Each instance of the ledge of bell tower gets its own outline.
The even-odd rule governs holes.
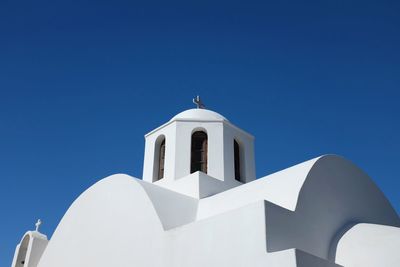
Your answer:
[[[206,174],[200,171],[198,171],[187,176],[172,181],[165,179],[160,180],[154,183],[154,184],[185,195],[198,199],[201,199],[227,190],[243,184],[235,180],[222,181]]]

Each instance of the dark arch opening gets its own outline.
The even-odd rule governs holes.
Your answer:
[[[197,171],[201,171],[207,173],[208,150],[208,138],[206,133],[202,131],[197,131],[192,134],[191,151],[191,173],[193,173]]]
[[[165,158],[165,138],[164,138],[161,143],[159,149],[158,166],[158,171],[157,180],[164,178],[164,174]]]
[[[240,159],[240,148],[239,144],[235,139],[234,142],[234,164],[235,176],[235,180],[236,180],[241,182],[241,176]]]
[[[23,267],[25,264],[27,255],[28,245],[29,247],[30,237],[28,233],[23,239],[20,245],[16,261],[16,267]]]

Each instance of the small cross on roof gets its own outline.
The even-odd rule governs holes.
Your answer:
[[[196,104],[197,108],[200,109],[204,109],[205,107],[205,106],[201,100],[199,95],[198,95],[193,99],[193,103]]]
[[[39,228],[42,223],[42,222],[39,218],[35,224],[36,227],[35,231],[39,232],[37,231],[39,231]]]

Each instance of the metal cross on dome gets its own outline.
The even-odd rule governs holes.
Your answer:
[[[196,98],[193,99],[193,103],[196,104],[197,108],[200,109],[204,109],[205,107],[205,106],[201,100],[199,95],[197,95]]]

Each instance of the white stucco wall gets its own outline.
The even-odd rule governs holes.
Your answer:
[[[242,183],[232,179],[226,181],[222,181],[199,171],[198,171],[187,176],[181,178],[177,180],[162,179],[154,183],[155,185],[177,192],[194,198],[199,199],[205,198],[219,193],[238,186],[242,185]]]
[[[361,223],[354,226],[345,233],[341,238],[338,244],[336,254],[336,261],[340,264],[347,267],[355,267],[360,266],[364,267],[387,266],[400,266],[400,228],[391,226]]]
[[[295,250],[288,250],[276,253],[266,253],[266,211],[264,202],[260,201],[224,214],[195,222],[196,205],[197,201],[148,183],[133,179],[125,175],[115,175],[97,183],[78,198],[70,208],[57,228],[42,258],[39,267],[94,266],[98,267],[121,266],[161,266],[165,267],[204,266],[219,267],[223,266],[242,267],[251,265],[255,267],[272,266],[303,266],[299,262],[311,262],[320,263],[325,261],[314,256],[299,255]]]
[[[148,182],[135,179],[126,175],[115,175],[100,181],[82,194],[72,205],[58,226],[40,262],[39,267],[99,266],[161,266],[165,267],[208,266],[214,267],[229,266],[335,266],[335,260],[339,263],[347,261],[346,246],[359,238],[353,238],[348,234],[343,235],[343,229],[352,223],[367,222],[371,224],[391,225],[399,230],[399,217],[384,196],[366,174],[345,159],[335,156],[324,156],[260,179],[205,198],[196,199]],[[381,258],[383,253],[374,253],[371,257]],[[370,231],[365,235],[372,236],[378,232]],[[389,243],[383,243],[383,249]]]
[[[242,207],[261,199],[266,200],[270,203],[266,206],[271,215],[267,213],[268,251],[277,251],[294,247],[319,257],[326,259],[334,260],[335,240],[345,226],[350,224],[362,222],[400,226],[400,220],[397,214],[385,197],[368,176],[352,163],[340,157],[332,155],[327,155],[303,163],[282,171],[204,199],[200,201],[196,219],[202,219]]]
[[[54,233],[42,257],[39,267],[58,267],[117,266],[121,267],[136,266],[162,266],[165,252],[165,243],[162,237],[164,232],[162,224],[153,205],[146,192],[134,179],[124,175],[116,175],[111,178],[106,178],[97,183],[82,194],[72,205],[64,216]]]

